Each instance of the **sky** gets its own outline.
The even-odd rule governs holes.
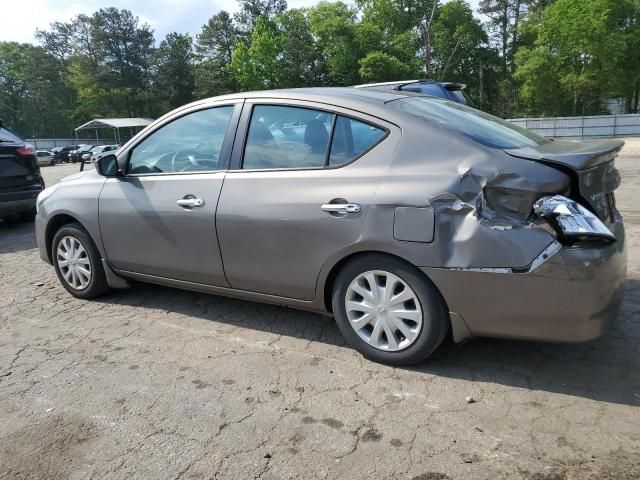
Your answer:
[[[111,0],[107,2],[100,0],[3,0],[2,16],[0,14],[0,41],[11,41],[36,43],[34,35],[36,29],[47,29],[50,23],[56,21],[67,21],[81,13],[90,14],[102,7],[111,6],[122,9],[126,8],[139,17],[142,23],[148,23],[154,31],[156,40],[162,39],[167,33],[175,31],[179,33],[188,33],[195,36],[210,17],[223,9],[232,12],[237,11],[237,0]],[[317,0],[287,0],[290,8],[308,7],[316,4]],[[475,11],[479,0],[468,0]]]

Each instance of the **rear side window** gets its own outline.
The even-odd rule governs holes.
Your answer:
[[[350,162],[371,148],[385,136],[385,130],[360,121],[325,111],[299,107],[256,105],[253,110],[247,137],[242,169],[288,169],[323,168],[328,165],[337,166]]]
[[[336,123],[333,137],[329,162],[329,166],[335,166],[342,165],[351,161],[361,155],[379,142],[385,135],[385,131],[378,127],[356,120],[342,116],[338,116]]]

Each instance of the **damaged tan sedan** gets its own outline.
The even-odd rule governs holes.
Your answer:
[[[586,341],[602,335],[613,324],[622,299],[626,265],[624,227],[613,196],[621,180],[613,161],[623,142],[611,140],[589,143],[547,140],[477,110],[437,98],[391,91],[379,92],[345,88],[255,92],[206,99],[178,109],[156,121],[114,154],[100,158],[96,168],[68,178],[39,195],[36,232],[42,258],[54,266],[61,284],[74,296],[89,299],[134,280],[290,306],[333,315],[346,339],[369,359],[396,365],[417,363],[429,356],[450,332],[457,343],[474,336],[569,342]]]

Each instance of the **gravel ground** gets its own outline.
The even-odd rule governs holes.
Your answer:
[[[640,141],[632,141],[618,161],[624,179],[617,200],[627,222],[630,258],[626,300],[613,333],[595,342],[581,345],[552,345],[479,338],[461,346],[447,344],[430,360],[417,368],[392,368],[368,362],[344,344],[332,319],[278,307],[140,284],[89,303],[74,299],[59,286],[52,268],[39,260],[31,224],[0,226],[0,478],[84,479],[113,478],[170,479],[404,478],[418,480],[471,479],[593,480],[640,478],[640,241]],[[42,168],[48,184],[78,169],[77,164]]]

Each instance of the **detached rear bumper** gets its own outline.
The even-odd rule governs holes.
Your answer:
[[[591,340],[603,335],[614,325],[623,297],[627,266],[627,257],[624,226],[619,219],[615,224],[616,242],[610,245],[583,247],[563,247],[534,270],[527,273],[502,273],[459,271],[444,269],[426,268],[422,269],[437,285],[458,323],[461,316],[469,335],[562,342],[578,342]]]

